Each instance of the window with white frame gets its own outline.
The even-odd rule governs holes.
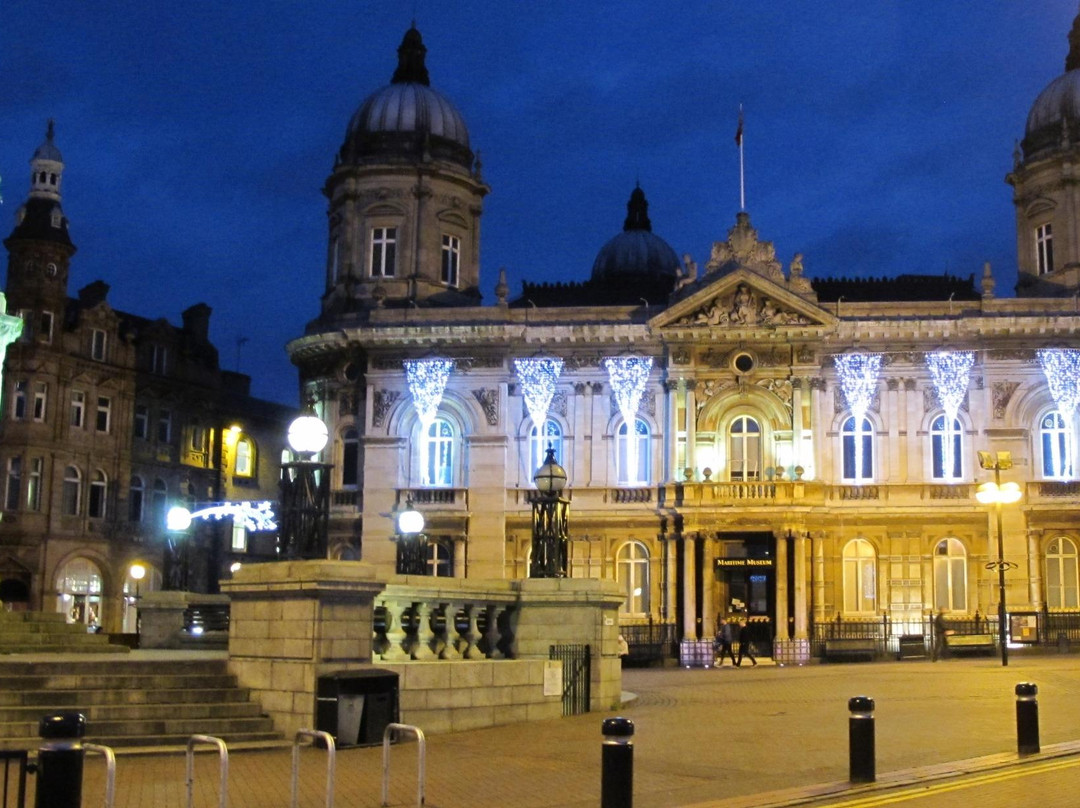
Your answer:
[[[961,612],[967,611],[967,558],[964,546],[957,538],[947,538],[939,541],[935,548],[933,558],[934,590],[934,611]]]
[[[728,433],[728,450],[730,477],[731,481],[755,481],[760,479],[762,463],[762,444],[760,423],[754,418],[747,415],[739,415],[732,420]]]
[[[1052,540],[1047,547],[1045,562],[1046,566],[1046,600],[1048,608],[1059,609],[1075,609],[1080,607],[1080,586],[1078,586],[1078,559],[1077,546],[1070,538],[1058,537]]]
[[[48,388],[47,383],[41,382],[35,382],[34,386],[33,401],[33,421],[42,422],[46,419],[47,405],[47,394]]]
[[[639,541],[630,541],[620,547],[616,559],[616,572],[621,590],[624,596],[622,610],[625,615],[642,616],[650,614],[650,592],[649,555],[647,547]]]
[[[529,440],[529,457],[527,469],[530,478],[544,463],[549,444],[553,450],[556,461],[562,464],[562,455],[563,451],[561,426],[553,419],[549,418],[544,421],[542,429],[538,429],[535,425],[531,426]]]
[[[354,428],[348,428],[343,432],[342,441],[341,481],[342,487],[356,487],[359,482],[360,439],[358,430]]]
[[[441,278],[442,282],[452,287],[457,287],[459,281],[460,239],[455,236],[444,234],[442,238],[441,267]]]
[[[248,532],[241,519],[235,519],[232,521],[231,540],[231,550],[234,552],[247,552],[248,542]]]
[[[456,437],[454,427],[446,418],[437,417],[429,427],[423,439],[426,440],[426,463],[422,471],[422,484],[427,486],[448,487],[453,486],[453,468]]]
[[[9,511],[13,511],[18,509],[20,501],[21,487],[22,458],[18,456],[9,458],[7,466],[7,471],[5,505],[5,509]]]
[[[1071,479],[1074,474],[1074,465],[1073,461],[1074,447],[1073,435],[1060,411],[1055,409],[1048,412],[1040,419],[1040,442],[1042,454],[1042,476],[1047,479]]]
[[[144,482],[141,477],[137,475],[132,475],[130,482],[129,495],[128,499],[129,521],[138,523],[143,521],[144,513],[144,505],[145,487]]]
[[[842,476],[845,481],[867,481],[873,479],[874,457],[873,427],[869,418],[863,418],[861,423],[857,426],[855,417],[849,417],[844,420],[841,431],[842,455]],[[856,442],[861,442],[861,468],[856,469]]]
[[[452,550],[448,543],[442,540],[430,540],[427,545],[427,553],[426,564],[429,576],[446,578],[453,577],[453,561]]]
[[[1035,227],[1035,240],[1037,271],[1040,276],[1054,272],[1053,240],[1051,223],[1046,223]]]
[[[104,472],[100,470],[95,470],[90,481],[87,513],[90,518],[102,518],[106,517],[108,480]]]
[[[619,426],[616,434],[617,464],[617,478],[620,485],[638,485],[650,483],[651,453],[650,430],[648,425],[642,418],[635,419],[633,433],[628,429],[628,425],[624,420]]]
[[[75,428],[83,428],[85,421],[85,417],[86,397],[84,392],[80,391],[72,391],[71,398],[69,416],[69,425]]]
[[[98,329],[91,330],[91,358],[96,361],[105,361],[107,348],[107,335],[105,331]]]
[[[28,384],[26,380],[19,380],[14,383],[14,391],[12,407],[12,417],[17,420],[22,420],[26,418],[27,414],[27,406]]]
[[[941,414],[931,422],[932,479],[953,481],[963,479],[962,427],[959,419],[953,419],[951,425],[947,424],[947,415]],[[946,447],[949,447],[948,458],[946,458]]]
[[[71,516],[78,515],[81,511],[81,488],[82,478],[80,470],[74,466],[67,466],[64,473],[61,496],[62,514]]]
[[[135,406],[133,418],[133,437],[137,439],[145,439],[148,437],[149,423],[149,409],[147,405],[140,404]]]
[[[111,398],[104,396],[98,396],[97,401],[95,428],[97,432],[106,433],[110,432],[111,418]]]
[[[30,459],[30,466],[27,491],[27,509],[33,511],[39,511],[41,503],[41,489],[43,477],[44,459],[40,457],[36,457]]]
[[[877,586],[876,577],[877,557],[873,546],[869,541],[860,538],[848,542],[843,548],[843,580],[844,610],[848,613],[876,613],[877,601]]]
[[[235,474],[241,477],[253,477],[255,468],[255,449],[253,441],[248,436],[240,436],[236,442],[236,451]]]
[[[397,233],[397,227],[376,227],[371,229],[370,268],[370,276],[375,277],[394,277],[395,273]]]
[[[167,371],[168,355],[168,350],[167,346],[156,344],[152,344],[150,351],[150,371],[155,374],[160,375],[165,375]]]

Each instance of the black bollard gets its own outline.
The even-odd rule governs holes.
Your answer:
[[[79,713],[54,713],[43,716],[39,722],[39,736],[45,741],[39,749],[37,768],[35,808],[81,808],[81,797],[84,753],[81,740],[85,733],[85,717]]]
[[[849,723],[849,780],[853,783],[867,783],[874,782],[876,778],[875,741],[875,732],[873,712],[875,705],[873,698],[863,696],[849,698],[848,707],[850,712]]]
[[[1035,683],[1020,683],[1015,686],[1016,704],[1017,737],[1018,751],[1019,755],[1035,754],[1040,752],[1039,724],[1037,695],[1038,689]]]
[[[603,741],[602,754],[601,808],[632,808],[633,798],[633,743],[634,725],[630,719],[618,717],[605,719],[602,724]]]

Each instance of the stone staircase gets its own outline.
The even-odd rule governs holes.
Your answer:
[[[55,653],[127,653],[129,649],[123,645],[110,645],[108,635],[89,633],[84,625],[67,622],[63,614],[56,612],[10,612],[0,609],[0,654]]]
[[[192,734],[216,735],[230,744],[283,740],[260,708],[228,672],[226,655],[158,652],[134,652],[127,656],[44,655],[0,657],[0,749],[33,749],[39,747],[38,722],[43,715],[57,711],[82,713],[87,719],[86,740],[111,747],[183,746]]]

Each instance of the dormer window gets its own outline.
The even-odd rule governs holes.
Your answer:
[[[98,329],[93,329],[91,335],[91,358],[96,361],[105,361],[107,341],[107,335],[105,331]]]
[[[441,281],[452,287],[458,287],[460,255],[460,239],[455,236],[443,234],[442,239],[442,256]]]
[[[51,226],[54,228],[60,228],[62,224],[62,214],[58,208],[54,208],[51,213]]]
[[[166,346],[155,344],[151,346],[151,372],[159,375],[163,375],[167,372],[168,354],[168,350]]]
[[[1036,248],[1037,270],[1039,275],[1051,274],[1054,270],[1054,264],[1052,230],[1052,223],[1046,223],[1037,227],[1035,231],[1036,241]]]

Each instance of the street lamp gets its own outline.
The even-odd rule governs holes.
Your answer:
[[[136,614],[136,631],[135,648],[141,647],[141,616],[139,607],[140,593],[140,582],[145,577],[146,569],[141,563],[133,563],[129,569],[129,575],[135,582],[135,588],[134,603]]]
[[[549,444],[543,464],[532,476],[539,494],[532,502],[532,556],[529,575],[534,578],[558,578],[567,576],[567,554],[569,502],[560,496],[567,483],[567,471],[556,461],[553,448]]]
[[[1014,563],[1005,561],[1003,546],[1002,505],[1016,503],[1021,497],[1021,491],[1017,482],[1000,483],[1000,471],[1013,468],[1013,463],[1010,452],[1002,451],[994,453],[979,450],[978,455],[980,468],[994,471],[994,482],[989,482],[979,485],[976,492],[976,499],[983,504],[995,504],[997,533],[997,559],[986,564],[988,570],[997,570],[999,595],[998,618],[1002,665],[1008,666],[1005,571],[1019,566]]]
[[[427,575],[426,555],[427,538],[423,531],[425,524],[424,516],[413,507],[411,500],[407,498],[404,510],[400,511],[396,517],[396,534],[394,538],[396,545],[396,574]]]
[[[326,558],[329,508],[329,472],[333,465],[319,462],[315,458],[328,442],[327,426],[314,414],[306,413],[295,419],[288,428],[288,444],[301,459],[283,464],[280,486],[281,502],[279,545],[281,557],[287,559],[311,559]]]

